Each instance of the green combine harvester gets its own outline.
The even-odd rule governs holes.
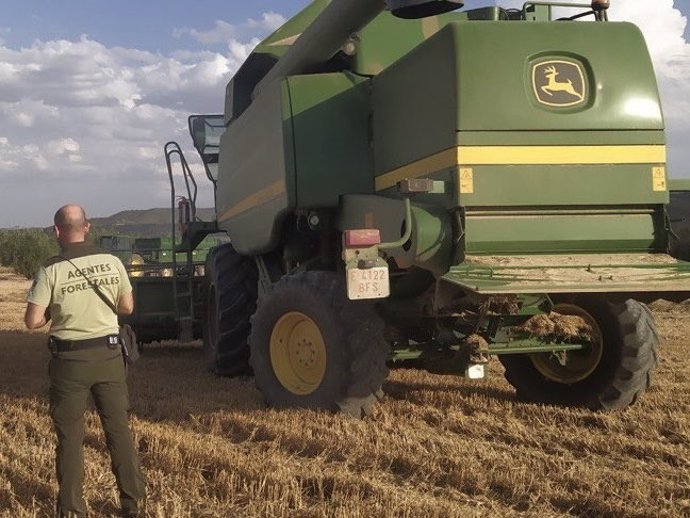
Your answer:
[[[202,337],[202,291],[205,262],[209,250],[223,243],[228,239],[207,235],[194,250],[173,254],[173,237],[157,237],[149,238],[118,235],[103,235],[98,240],[98,246],[111,252],[123,261],[133,287],[135,302],[135,311],[133,315],[122,318],[122,323],[128,323],[135,329],[140,346],[146,343],[163,340],[176,340],[187,342]]]
[[[608,22],[608,0],[587,3],[527,2],[521,10],[492,7],[460,11],[460,0],[315,0],[257,47],[226,87],[225,115],[190,117],[190,132],[215,188],[217,222],[189,222],[177,251],[192,250],[208,231],[225,231],[231,243],[212,249],[207,258],[204,286],[203,332],[209,365],[222,376],[253,372],[258,386],[270,406],[341,410],[359,417],[368,413],[379,396],[391,362],[412,362],[432,371],[483,378],[487,361],[496,356],[504,364],[506,377],[522,400],[609,410],[632,405],[649,386],[658,358],[658,336],[646,302],[659,298],[686,299],[690,290],[690,264],[673,257],[679,244],[670,226],[664,124],[655,75],[643,36],[633,24]],[[185,171],[189,169],[178,147],[172,142],[166,148],[167,165],[178,151]]]

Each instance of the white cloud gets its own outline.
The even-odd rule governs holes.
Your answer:
[[[285,21],[278,13],[265,13],[261,18],[238,24],[217,22],[211,30],[177,29],[176,34],[212,44],[222,43],[222,51],[179,51],[166,55],[142,50],[107,46],[85,35],[76,40],[37,41],[26,48],[10,48],[1,43],[4,30],[0,29],[0,122],[3,135],[0,139],[0,226],[50,221],[53,209],[62,202],[85,200],[92,215],[106,215],[122,208],[140,208],[168,204],[169,196],[162,147],[169,139],[181,142],[202,186],[207,183],[189,141],[186,126],[189,113],[222,113],[225,84],[260,40]],[[658,74],[671,142],[671,174],[677,176],[681,166],[690,161],[690,101],[686,101],[690,75],[690,47],[682,36],[687,22],[671,0],[656,0],[652,17],[647,0],[618,0],[612,3],[611,18],[638,22],[648,40]],[[206,189],[204,205],[211,205],[210,189]],[[520,7],[524,0],[506,2]]]
[[[80,149],[79,143],[75,140],[71,138],[67,137],[61,139],[50,141],[47,146],[48,150],[55,155],[70,154],[78,153]]]
[[[39,171],[47,171],[50,166],[50,162],[42,155],[40,154],[30,158],[31,161]]]
[[[176,34],[207,42],[223,42],[225,51],[178,51],[168,55],[136,49],[109,47],[86,35],[76,40],[36,41],[28,47],[12,48],[4,45],[1,38],[6,31],[0,28],[0,125],[5,136],[0,137],[0,208],[0,227],[18,224],[38,224],[49,220],[55,205],[75,199],[84,200],[93,215],[106,215],[124,208],[145,208],[155,205],[167,205],[169,198],[168,180],[163,158],[163,144],[170,140],[179,140],[199,177],[201,205],[212,206],[212,188],[208,186],[187,134],[187,117],[194,113],[223,113],[225,84],[260,40],[286,20],[277,13],[266,13],[261,18],[234,25],[219,21],[211,31],[180,29]],[[32,200],[55,199],[49,207],[42,204],[32,207]]]
[[[177,37],[189,36],[201,43],[208,45],[240,40],[244,40],[275,31],[278,28],[285,23],[286,19],[281,15],[274,12],[269,12],[263,14],[260,20],[250,19],[242,24],[231,24],[225,21],[217,20],[213,29],[203,31],[190,28],[179,28],[174,30],[173,34]]]
[[[13,116],[18,124],[24,127],[29,127],[33,126],[34,122],[34,118],[32,115],[25,112],[18,112]]]
[[[18,164],[15,162],[5,157],[0,157],[0,172],[5,171],[12,170],[16,169],[16,168]]]
[[[37,189],[46,189],[57,194],[66,190],[65,179],[81,179],[85,188],[91,191],[84,199],[98,198],[105,201],[94,208],[100,216],[119,210],[122,200],[132,200],[130,208],[145,207],[166,202],[169,196],[163,157],[163,143],[176,139],[189,149],[186,123],[188,114],[222,112],[225,84],[255,45],[257,40],[231,42],[226,53],[208,52],[180,52],[167,56],[144,51],[108,47],[83,35],[78,41],[38,41],[26,48],[16,49],[0,46],[0,125],[7,136],[0,138],[0,177],[4,211],[19,199],[30,199]],[[11,212],[26,210],[15,222],[0,213],[0,227],[15,224],[40,223],[55,207],[47,207],[41,216],[26,203]],[[28,192],[19,196],[9,192],[13,185]],[[130,184],[146,184],[145,188],[128,193]],[[107,192],[107,181],[116,181],[115,191]],[[188,158],[193,165],[196,161],[195,152],[188,149]],[[212,204],[207,187],[205,205]],[[26,222],[27,214],[40,220]]]
[[[259,38],[254,38],[248,44],[243,44],[237,41],[233,41],[229,44],[229,48],[230,54],[234,58],[232,62],[233,66],[237,68],[243,63],[253,50],[260,42]]]
[[[161,151],[158,147],[150,146],[146,147],[142,146],[137,149],[138,155],[142,158],[147,160],[160,158]]]

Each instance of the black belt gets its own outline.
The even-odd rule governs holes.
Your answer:
[[[50,336],[49,343],[51,348],[57,352],[79,351],[104,347],[115,349],[119,347],[118,336],[116,335],[106,335],[108,336],[79,340],[63,340]]]

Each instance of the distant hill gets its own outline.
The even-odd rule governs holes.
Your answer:
[[[170,225],[172,216],[170,208],[152,208],[154,209],[136,210],[128,210],[122,211],[108,217],[90,218],[92,225],[114,226],[123,225],[144,225],[159,224]],[[215,211],[211,208],[197,208],[197,217],[203,220],[213,220]]]
[[[169,208],[155,208],[151,209],[122,211],[108,217],[91,218],[92,230],[101,235],[109,234],[128,235],[136,237],[148,237],[169,236],[171,229],[171,212]],[[197,208],[197,218],[207,221],[211,221],[215,218],[214,210],[210,208]]]
[[[126,210],[107,217],[96,217],[88,219],[92,225],[92,231],[99,235],[115,234],[120,235],[129,235],[133,237],[161,237],[170,235],[172,214],[170,208],[155,208],[139,210]],[[213,221],[215,217],[214,208],[197,208],[197,218],[206,221]],[[17,226],[12,228],[0,228],[0,230],[21,230],[28,227],[21,227]],[[47,227],[32,227],[42,229],[52,235],[52,226]]]

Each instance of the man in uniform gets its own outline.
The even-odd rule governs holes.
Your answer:
[[[134,306],[131,285],[124,267],[119,259],[86,243],[85,239],[90,229],[83,209],[76,205],[68,205],[58,209],[54,219],[54,230],[62,253],[51,259],[39,270],[28,296],[25,323],[28,329],[40,328],[50,322],[50,341],[52,356],[50,363],[50,410],[57,436],[56,467],[59,490],[57,501],[57,518],[77,518],[86,515],[86,507],[82,494],[84,473],[83,460],[84,417],[89,393],[93,398],[104,430],[119,493],[122,515],[128,517],[140,516],[141,506],[145,496],[145,485],[129,426],[129,404],[123,357],[117,338],[119,321],[113,310],[94,290],[96,285],[122,316],[132,314]]]

